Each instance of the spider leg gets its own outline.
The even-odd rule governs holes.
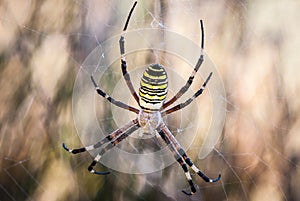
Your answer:
[[[217,178],[213,179],[210,178],[206,175],[198,168],[197,168],[186,154],[182,147],[181,146],[171,132],[164,123],[160,126],[161,131],[159,132],[163,132],[173,145],[175,146],[176,150],[184,160],[192,169],[192,170],[200,176],[204,181],[212,183],[219,181],[221,177],[221,174],[219,174]]]
[[[201,54],[198,60],[196,65],[195,65],[194,69],[191,74],[185,85],[178,91],[176,95],[169,100],[163,104],[162,109],[164,109],[166,108],[173,103],[185,93],[191,85],[193,81],[194,77],[204,60],[204,56],[203,52],[204,46],[204,33],[203,22],[204,21],[200,20],[201,30],[201,50]]]
[[[125,33],[127,29],[128,24],[133,11],[137,3],[137,1],[135,1],[130,11],[128,16],[121,36],[119,42],[121,58],[121,67],[123,76],[129,89],[135,100],[139,103],[139,98],[134,88],[129,74],[127,70],[127,65],[125,55]]]
[[[88,167],[88,171],[93,174],[103,175],[108,174],[111,172],[99,172],[94,170],[94,166],[95,166],[97,162],[99,162],[101,158],[105,153],[118,144],[123,140],[126,138],[132,133],[140,127],[138,123],[135,124],[127,130],[122,133],[119,137],[112,141],[104,147],[101,150],[96,156],[93,161]]]
[[[99,141],[95,144],[84,147],[73,149],[68,148],[65,144],[66,143],[62,143],[63,148],[67,151],[73,154],[77,154],[83,152],[96,149],[100,147],[104,144],[108,142],[112,141],[116,139],[123,133],[127,130],[138,124],[138,120],[136,119],[134,119],[122,127],[116,130],[110,134]]]
[[[192,97],[188,99],[184,102],[177,105],[165,111],[164,111],[161,113],[162,115],[163,116],[167,115],[183,108],[190,104],[190,103],[200,95],[201,95],[210,79],[212,75],[212,72],[211,72],[205,81],[202,86]]]
[[[161,137],[168,146],[171,151],[172,152],[174,157],[181,166],[185,174],[186,178],[187,179],[190,186],[191,192],[187,192],[184,190],[182,190],[183,193],[187,195],[191,195],[195,193],[196,191],[196,189],[192,180],[192,178],[189,171],[187,166],[180,155],[176,150],[174,146],[170,141],[168,137],[166,136],[164,131],[162,130],[158,130],[158,132]]]
[[[124,103],[116,100],[111,97],[99,88],[99,87],[95,81],[93,76],[91,76],[91,79],[96,90],[98,94],[106,99],[111,103],[119,107],[133,112],[137,114],[139,113],[139,110]]]

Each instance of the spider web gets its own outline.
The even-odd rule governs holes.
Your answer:
[[[197,90],[211,69],[217,70],[206,91],[188,107],[165,119],[168,126],[184,146],[197,166],[210,177],[222,173],[221,181],[213,184],[206,184],[195,174],[191,172],[198,189],[196,194],[188,198],[180,192],[188,187],[183,171],[179,165],[173,162],[161,169],[145,174],[128,174],[112,170],[112,175],[105,177],[98,177],[89,174],[86,170],[92,159],[88,153],[73,156],[63,151],[60,143],[64,142],[71,147],[78,147],[112,131],[133,118],[132,114],[112,106],[96,95],[89,80],[79,84],[85,93],[76,95],[83,97],[91,96],[94,101],[92,106],[83,101],[84,109],[80,113],[80,122],[85,128],[80,130],[72,113],[72,97],[75,83],[81,70],[88,79],[91,73],[96,73],[98,82],[102,89],[114,97],[137,107],[122,79],[119,64],[107,51],[114,50],[118,53],[118,43],[105,43],[108,39],[119,36],[133,1],[36,1],[30,0],[21,2],[5,1],[0,2],[0,16],[1,86],[2,96],[1,100],[0,171],[0,200],[188,200],[299,200],[297,189],[299,182],[299,102],[296,96],[299,89],[298,68],[299,60],[296,50],[300,47],[299,31],[297,25],[299,3],[292,1],[283,2],[211,1],[176,0],[147,2],[139,1],[129,25],[126,49],[130,50],[140,45],[129,33],[140,34],[151,47],[167,39],[163,33],[156,38],[146,38],[143,31],[150,28],[178,34],[199,45],[200,41],[199,19],[203,19],[205,28],[205,61],[189,92],[176,102],[184,101]],[[148,49],[128,52],[127,59],[129,69],[136,90],[143,70],[149,63],[158,62],[166,66],[169,76],[169,98],[183,85],[190,74],[198,57],[193,55],[194,61],[184,60],[183,53],[200,54],[187,49],[177,40],[172,43],[182,51],[182,55],[156,49]],[[129,152],[151,151],[157,141],[142,139],[143,144],[136,144],[140,133],[135,133],[134,137],[115,148]],[[211,138],[209,129],[219,128],[213,120],[213,110],[226,112],[226,120],[219,138]],[[215,90],[213,80],[220,77],[226,90],[226,96],[221,94],[215,100],[212,95]],[[129,168],[153,164],[142,160],[135,165],[121,158],[113,158],[117,165]],[[98,48],[100,55],[87,60],[92,51]],[[96,123],[88,111],[96,112]],[[101,128],[102,133],[97,133],[97,125]],[[96,166],[100,169],[106,169],[101,165]]]

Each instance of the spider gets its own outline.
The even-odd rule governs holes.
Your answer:
[[[168,80],[167,73],[164,67],[158,63],[149,65],[144,72],[140,82],[139,94],[137,94],[134,88],[129,74],[127,71],[127,67],[125,55],[125,35],[132,13],[138,1],[135,1],[129,13],[119,41],[120,52],[121,56],[121,67],[124,79],[133,97],[140,107],[140,109],[135,108],[117,100],[111,97],[99,88],[93,76],[91,76],[91,80],[98,94],[106,99],[112,104],[121,108],[128,110],[137,114],[136,118],[94,144],[84,147],[75,149],[71,149],[66,146],[65,143],[62,143],[63,148],[70,153],[75,154],[99,148],[103,145],[105,145],[96,156],[88,167],[88,171],[93,174],[102,175],[106,175],[111,172],[98,172],[93,168],[105,153],[126,138],[135,131],[140,128],[147,130],[155,130],[167,145],[178,163],[180,164],[184,172],[190,187],[190,192],[183,190],[181,191],[187,195],[191,195],[195,193],[196,189],[189,171],[188,166],[205,181],[211,183],[219,181],[221,177],[220,173],[217,178],[212,179],[207,176],[195,166],[191,160],[161,118],[183,108],[188,105],[203,92],[212,75],[212,72],[210,73],[200,89],[191,97],[185,101],[168,109],[167,108],[183,95],[189,88],[193,81],[194,77],[204,60],[204,56],[203,52],[204,46],[204,34],[203,21],[200,20],[202,38],[201,47],[201,53],[196,65],[185,85],[169,100],[165,102],[168,90]]]

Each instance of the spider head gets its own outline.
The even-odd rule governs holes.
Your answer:
[[[151,64],[144,72],[142,78],[140,82],[139,95],[139,103],[141,107],[142,108],[149,111],[158,111],[161,107],[166,97],[168,90],[168,79],[167,74],[164,67],[162,65],[158,64]]]
[[[149,112],[141,110],[140,111],[138,115],[138,122],[142,129],[141,128],[142,133],[140,135],[141,138],[145,133],[145,135],[152,136],[156,134],[156,128],[162,123],[162,119],[161,115],[159,111],[153,112]]]

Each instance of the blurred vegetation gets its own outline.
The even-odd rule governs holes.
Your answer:
[[[225,0],[204,1],[190,0],[174,1],[170,0],[140,1],[131,27],[155,27],[156,19],[168,28],[199,43],[199,18],[204,19],[206,30],[205,49],[218,68],[227,92],[227,115],[222,137],[215,150],[207,159],[197,160],[197,153],[189,152],[197,165],[210,175],[220,171],[222,175],[222,182],[215,184],[206,184],[194,175],[195,183],[199,185],[200,191],[189,199],[179,191],[187,186],[182,170],[175,164],[160,172],[147,175],[131,175],[115,172],[107,177],[96,177],[85,171],[92,158],[87,154],[71,156],[60,147],[63,141],[75,146],[81,146],[72,118],[72,97],[73,85],[80,66],[88,54],[100,43],[111,36],[119,34],[132,1],[127,0],[103,1],[26,0],[22,1],[10,0],[1,0],[0,6],[0,200],[159,200],[246,200],[257,201],[266,200],[279,201],[284,200],[293,201],[300,200],[299,186],[300,182],[299,158],[300,154],[300,102],[296,96],[300,91],[300,59],[298,51],[300,47],[299,26],[300,2],[295,0],[280,1],[260,0],[251,1]]]

